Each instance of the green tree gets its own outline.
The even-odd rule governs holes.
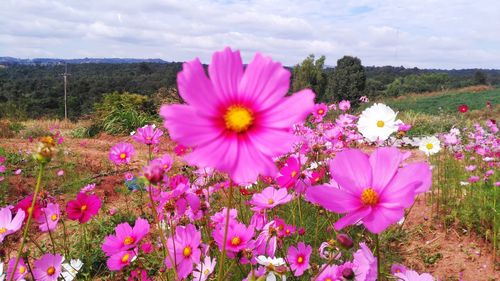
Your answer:
[[[479,70],[474,73],[474,83],[479,85],[483,85],[487,83],[487,78],[485,73]]]
[[[325,56],[321,56],[321,57],[315,60],[315,56],[311,53],[301,64],[297,64],[293,69],[293,73],[292,90],[294,92],[307,88],[312,89],[316,94],[317,101],[318,99],[319,101],[324,93],[324,89],[326,85],[326,75],[323,70],[325,60]]]
[[[323,100],[328,102],[344,100],[348,100],[355,105],[359,102],[359,98],[364,95],[366,80],[366,74],[359,58],[350,56],[345,56],[337,61],[337,65],[332,74],[328,78],[326,91]]]

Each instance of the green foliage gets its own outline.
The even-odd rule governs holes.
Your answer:
[[[4,118],[12,120],[21,120],[26,119],[27,115],[27,106],[26,104],[21,102],[8,101],[4,103],[0,102],[0,118]]]
[[[326,75],[323,70],[326,57],[322,56],[315,60],[315,56],[311,54],[300,64],[296,65],[293,69],[292,91],[296,92],[303,89],[308,88],[312,89],[316,94],[317,100],[321,100],[326,84]]]
[[[147,113],[151,110],[148,107],[148,101],[147,97],[138,94],[113,92],[105,95],[102,102],[95,105],[96,111],[96,118],[99,122],[100,128],[109,134],[116,135],[123,134],[127,134],[133,131],[137,128],[145,125],[153,120],[153,116]]]
[[[479,70],[475,72],[474,77],[474,83],[480,85],[486,84],[487,82],[487,77],[485,73]]]
[[[366,74],[359,58],[349,56],[345,56],[338,60],[336,68],[328,78],[327,87],[323,100],[328,102],[344,100],[349,100],[354,105],[359,104],[359,98],[364,95],[364,93],[366,82]]]
[[[417,93],[434,91],[438,90],[442,90],[451,86],[450,83],[451,81],[447,73],[427,73],[426,74],[414,75],[410,75],[402,78],[398,78],[388,85],[385,94],[387,96],[396,97],[403,94],[408,93]]]

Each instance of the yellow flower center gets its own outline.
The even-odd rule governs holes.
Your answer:
[[[20,266],[19,269],[19,274],[24,274],[26,272],[26,268],[24,266]]]
[[[88,207],[86,206],[88,205],[82,205],[81,207],[81,211],[86,211]]]
[[[240,245],[241,243],[241,239],[237,236],[236,236],[232,238],[231,241],[231,245],[236,246]]]
[[[334,281],[330,278],[326,278],[328,279],[325,279],[325,281]]]
[[[50,266],[47,270],[47,274],[50,276],[52,276],[55,272],[55,268],[52,266]]]
[[[303,257],[301,256],[299,256],[297,260],[297,263],[302,264],[304,261]]]
[[[1,227],[3,228],[0,228],[0,234],[2,234],[8,231],[7,230],[5,227]]]
[[[123,255],[121,259],[122,264],[123,263],[127,263],[129,259],[130,256],[131,255],[127,253]]]
[[[324,114],[324,110],[322,109],[320,109],[316,112],[320,115],[323,115]]]
[[[248,109],[242,106],[234,105],[229,107],[224,115],[224,119],[225,123],[227,129],[239,133],[245,132],[252,124],[254,119],[252,112]]]
[[[432,143],[427,143],[426,146],[427,149],[430,150],[434,148],[432,147],[434,147]]]
[[[378,121],[377,122],[377,127],[381,128],[384,127],[385,124],[384,121],[380,120]]]
[[[204,275],[208,276],[210,274],[210,270],[209,269],[205,269],[203,273]]]
[[[287,229],[285,232],[288,234],[290,234],[291,230],[290,232],[290,229]]]
[[[128,156],[127,155],[126,153],[121,153],[119,157],[121,158],[119,159],[124,159]]]
[[[134,243],[135,241],[136,240],[132,237],[128,236],[124,239],[124,244],[126,245],[130,245]]]
[[[33,208],[32,207],[28,207],[27,212],[29,214],[32,212]]]
[[[185,247],[183,250],[183,254],[185,258],[186,256],[186,258],[190,256],[192,252],[192,250],[190,246]]]
[[[51,220],[54,221],[56,221],[58,217],[57,214],[52,214],[51,216]]]
[[[374,206],[378,203],[379,199],[379,197],[377,193],[374,189],[370,188],[365,188],[367,189],[364,189],[361,195],[361,200],[364,205],[373,206]]]
[[[273,199],[269,199],[268,202],[269,206],[270,205],[274,204],[274,200]]]
[[[291,173],[291,177],[295,177],[297,175],[297,171],[292,171]]]

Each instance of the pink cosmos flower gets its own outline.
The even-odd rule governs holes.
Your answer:
[[[263,190],[259,193],[254,194],[249,202],[251,204],[255,206],[251,209],[255,211],[262,210],[271,209],[279,205],[285,204],[293,199],[292,195],[288,194],[288,192],[286,188],[275,189],[274,187],[270,186]]]
[[[366,245],[365,243],[360,243],[360,249],[353,254],[353,262],[356,274],[356,280],[375,281],[377,278],[377,259],[373,255],[370,249]]]
[[[81,223],[85,223],[87,222],[98,213],[102,203],[100,199],[95,195],[88,195],[84,193],[78,193],[76,199],[77,200],[72,200],[67,203],[66,210],[68,218],[72,220],[77,220]]]
[[[301,173],[300,166],[298,159],[294,157],[289,157],[291,158],[288,158],[285,166],[279,171],[280,175],[276,178],[276,182],[282,187],[286,187],[289,188],[294,186],[299,177]]]
[[[391,266],[391,274],[401,273],[405,273],[407,270],[407,269],[404,265],[398,264],[394,264],[392,265]]]
[[[64,175],[64,170],[58,170],[57,172],[57,176],[61,177],[62,176]]]
[[[338,107],[341,111],[345,111],[344,112],[349,110],[351,106],[349,101],[347,100],[341,100],[343,101],[339,102]]]
[[[123,142],[117,144],[110,149],[109,155],[109,159],[117,165],[121,165],[130,163],[131,159],[135,154],[135,150],[133,146],[129,143],[125,143]]]
[[[336,281],[341,280],[342,276],[343,275],[339,274],[338,266],[336,265],[328,265],[324,264],[320,270],[321,271],[322,270],[321,274],[319,274],[315,280],[320,281]],[[326,268],[324,269],[322,268],[326,266]]]
[[[164,105],[160,110],[160,114],[164,119],[172,139],[194,150],[184,157],[189,163],[203,167],[211,167],[228,173],[235,182],[244,184],[254,182],[260,174],[273,176],[277,171],[272,158],[289,151],[297,139],[290,131],[293,124],[303,122],[314,106],[314,94],[309,88],[285,98],[289,88],[290,72],[269,58],[257,53],[244,70],[239,51],[234,52],[228,47],[222,51],[214,53],[208,69],[210,80],[206,75],[203,67],[198,59],[183,64],[183,69],[178,75],[177,81],[180,95],[186,101],[187,105]]]
[[[260,232],[255,241],[255,245],[258,255],[265,255],[270,257],[274,257],[277,247],[277,223],[273,220],[268,223],[264,226],[262,231]]]
[[[424,192],[430,188],[432,180],[432,175],[429,165],[423,162],[409,164],[400,169],[399,167],[404,156],[397,148],[384,147],[378,149],[369,156],[358,150],[346,150],[339,153],[330,163],[330,171],[333,178],[338,184],[339,188],[326,185],[322,185],[309,188],[306,195],[307,199],[335,213],[348,213],[334,224],[337,230],[361,221],[370,232],[379,233],[383,231],[390,225],[400,220],[404,214],[404,208],[411,206],[417,193]]]
[[[92,184],[88,184],[83,187],[80,191],[80,193],[89,193],[93,191],[95,189],[96,185],[95,183],[90,183]]]
[[[6,171],[6,167],[4,165],[0,165],[0,173],[4,173]]]
[[[291,268],[294,272],[294,276],[301,276],[306,270],[310,268],[309,261],[310,256],[312,252],[312,247],[301,242],[296,247],[292,246],[289,247],[287,256],[287,260]]]
[[[20,175],[22,173],[22,169],[18,169],[14,171],[15,176],[16,175]]]
[[[11,258],[8,263],[8,267],[7,271],[6,280],[10,280],[12,275],[13,275],[12,281],[24,281],[26,276],[28,273],[28,268],[25,263],[23,258],[20,258],[16,269],[14,273],[14,269],[16,258]]]
[[[420,275],[416,272],[412,270],[407,270],[403,273],[397,273],[394,275],[400,279],[398,280],[405,281],[434,281],[435,279],[428,273],[424,273]]]
[[[218,246],[221,251],[225,242],[227,251],[236,253],[245,248],[254,235],[254,228],[251,226],[247,227],[242,223],[235,221],[231,221],[228,227],[228,232],[226,241],[224,241],[224,225],[220,225],[213,231],[212,235]]]
[[[206,256],[203,263],[198,264],[195,271],[193,271],[193,280],[196,281],[206,281],[210,275],[211,274],[212,274],[215,268],[216,264],[216,260]]]
[[[41,213],[41,209],[39,200],[36,201],[33,210],[31,207],[33,199],[33,195],[30,195],[24,198],[16,204],[13,210],[15,212],[19,212],[19,210],[23,210],[26,215],[25,217],[24,215],[24,220],[26,221],[30,212],[33,212],[32,217],[35,221],[36,220],[40,217]]]
[[[135,224],[133,228],[127,223],[122,223],[116,226],[115,231],[115,235],[110,235],[105,238],[101,248],[107,256],[111,256],[117,253],[132,249],[136,247],[139,243],[149,232],[150,226],[147,220],[140,218],[136,218]]]
[[[314,110],[312,112],[314,117],[318,122],[322,121],[324,116],[326,116],[328,109],[327,105],[323,103],[319,104],[317,104],[314,106]]]
[[[171,169],[173,164],[173,160],[171,156],[167,154],[166,154],[159,158],[159,160],[161,163],[165,172],[167,172]]]
[[[46,207],[42,209],[42,214],[38,219],[39,227],[40,231],[45,232],[54,230],[57,226],[57,224],[60,218],[60,209],[58,204],[50,203],[48,203]]]
[[[179,144],[174,148],[174,152],[175,152],[177,156],[182,156],[187,152],[188,148],[180,144]]]
[[[33,273],[34,276],[37,281],[57,281],[58,278],[61,272],[61,264],[63,260],[62,256],[58,254],[54,255],[50,254],[45,254],[39,259],[34,262],[34,266]]]
[[[107,261],[107,266],[109,270],[114,271],[118,271],[127,266],[136,258],[136,253],[133,251],[123,251],[116,253],[109,257]]]
[[[227,208],[224,207],[220,212],[218,212],[211,216],[211,218],[210,218],[213,225],[217,227],[219,225],[224,225],[225,223],[227,211]],[[229,212],[229,221],[235,221],[237,218],[237,210],[235,209],[230,209]]]
[[[167,241],[167,247],[171,257],[175,260],[178,277],[182,279],[186,278],[193,270],[193,264],[196,264],[200,262],[201,252],[200,248],[201,240],[201,234],[194,225],[190,224],[186,226],[177,226],[175,233],[175,238],[170,237]],[[169,258],[166,256],[165,262],[166,268],[173,268]]]
[[[137,129],[136,132],[132,132],[132,139],[133,139],[138,142],[141,143],[148,145],[157,144],[160,142],[160,138],[163,134],[163,131],[159,129],[158,130],[154,124],[152,125],[146,125],[142,127]]]
[[[0,243],[3,242],[3,241],[6,236],[16,232],[20,229],[23,223],[23,221],[25,217],[25,212],[21,209],[18,210],[17,213],[13,219],[12,217],[12,213],[10,208],[9,207],[5,207],[0,209]]]
[[[0,156],[0,164],[3,164],[6,160],[7,159],[3,156]]]
[[[368,97],[367,96],[363,96],[359,98],[359,101],[362,103],[368,103],[369,101]]]

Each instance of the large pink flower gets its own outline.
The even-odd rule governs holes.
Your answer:
[[[9,207],[5,207],[0,209],[0,243],[3,243],[2,242],[7,235],[17,232],[21,227],[23,223],[23,221],[25,217],[25,212],[21,209],[18,210],[16,216],[13,218],[11,210]]]
[[[231,178],[238,183],[254,182],[259,174],[274,176],[277,170],[271,157],[280,155],[289,151],[296,139],[290,131],[292,125],[303,121],[314,107],[314,94],[310,89],[303,90],[289,97],[285,97],[289,88],[290,72],[269,58],[258,53],[244,70],[239,51],[234,52],[228,47],[222,51],[214,53],[211,63],[208,68],[209,78],[205,75],[204,68],[198,59],[184,63],[183,69],[178,75],[177,81],[180,95],[187,104],[183,105],[164,105],[159,112],[165,120],[165,126],[169,131],[171,138],[183,145],[193,148],[192,152],[184,157],[189,163],[203,167],[211,167],[230,174]]]
[[[72,200],[67,203],[66,211],[69,219],[73,220],[77,220],[81,223],[85,223],[88,221],[98,213],[102,203],[100,199],[95,195],[88,195],[84,193],[78,193],[76,200]]]
[[[136,247],[139,243],[149,232],[150,226],[147,220],[140,218],[136,218],[135,224],[133,228],[127,223],[122,223],[116,226],[115,231],[116,235],[110,235],[106,237],[101,247],[107,256],[110,256],[122,251],[129,250]]]
[[[186,226],[178,226],[176,229],[174,238],[170,237],[167,241],[167,247],[171,257],[172,257],[176,264],[177,272],[180,278],[185,279],[193,270],[193,264],[197,264],[200,262],[201,252],[200,248],[201,240],[201,234],[194,225],[190,224]],[[165,264],[167,268],[172,268],[170,258],[166,257]]]
[[[54,255],[49,253],[44,255],[38,260],[34,262],[33,274],[36,280],[45,281],[54,281],[58,280],[58,278],[61,272],[61,264],[63,260],[62,256],[58,254]]]
[[[379,233],[386,229],[389,225],[398,221],[404,216],[404,208],[411,206],[417,193],[427,191],[431,184],[431,171],[427,163],[411,163],[399,169],[405,155],[400,153],[398,149],[385,147],[378,149],[369,156],[359,150],[347,150],[339,153],[330,163],[330,171],[333,178],[338,184],[339,188],[326,185],[315,186],[308,189],[306,197],[309,201],[319,204],[325,208],[336,213],[348,213],[334,224],[338,231],[346,226],[362,221],[366,228],[373,233]]]
[[[220,225],[214,230],[212,234],[215,241],[221,251],[225,242],[226,245],[226,250],[230,252],[236,253],[246,248],[248,244],[253,237],[254,233],[254,229],[253,226],[246,227],[243,223],[234,220],[230,222],[228,228],[228,232],[226,241],[224,241],[224,225]]]

